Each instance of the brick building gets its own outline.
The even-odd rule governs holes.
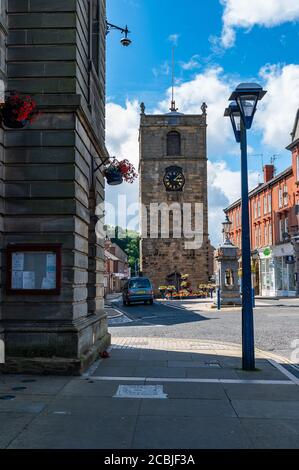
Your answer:
[[[250,227],[253,281],[256,293],[265,296],[294,296],[299,294],[297,278],[298,268],[298,250],[297,246],[298,230],[299,188],[299,112],[298,110],[293,130],[291,134],[292,143],[286,148],[292,152],[292,165],[276,176],[274,165],[264,165],[264,182],[252,190],[249,195]],[[232,223],[230,236],[233,243],[241,248],[242,223],[241,218],[241,199],[224,209]]]
[[[79,373],[110,343],[106,317],[103,309],[104,283],[104,240],[97,239],[95,233],[95,206],[104,199],[104,178],[100,171],[94,172],[95,167],[108,156],[105,146],[105,65],[106,19],[105,0],[18,0],[10,1],[0,0],[0,74],[7,94],[14,90],[21,94],[34,96],[41,114],[37,120],[23,129],[9,129],[2,126],[0,130],[1,202],[0,208],[1,252],[1,296],[0,329],[5,339],[6,355],[5,371]]]
[[[116,244],[106,240],[105,245],[105,269],[104,280],[105,294],[110,293],[117,293],[121,292],[123,286],[124,280],[130,278],[130,271],[127,254]]]

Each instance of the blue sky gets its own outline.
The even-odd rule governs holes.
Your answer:
[[[209,178],[210,224],[214,227],[213,221],[218,220],[223,208],[238,196],[240,163],[238,146],[234,142],[230,125],[222,116],[231,88],[243,81],[258,81],[268,90],[268,94],[257,113],[255,125],[249,136],[249,154],[250,183],[253,187],[260,179],[262,157],[253,156],[261,153],[266,164],[274,154],[278,156],[276,162],[277,171],[281,171],[290,164],[290,154],[285,149],[289,142],[296,110],[299,106],[298,23],[299,15],[299,0],[107,0],[107,21],[121,26],[127,24],[131,31],[132,47],[122,48],[119,42],[121,35],[113,30],[107,38],[107,145],[110,153],[129,158],[136,163],[138,159],[138,133],[138,103],[145,101],[147,112],[167,111],[171,78],[171,48],[176,42],[175,55],[176,95],[177,105],[182,112],[199,112],[202,100],[208,103],[209,137]],[[139,188],[135,185],[124,189],[130,202],[136,200]],[[211,229],[211,237],[215,244],[219,241],[219,227]],[[108,200],[114,201],[118,190],[114,188],[107,191]],[[223,176],[226,182],[223,186]]]

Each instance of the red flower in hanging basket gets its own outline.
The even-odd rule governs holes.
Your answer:
[[[31,97],[29,95],[25,96],[21,96],[16,93],[14,93],[6,98],[5,102],[1,105],[0,110],[3,121],[6,126],[14,128],[23,127],[29,122],[30,123],[34,121],[38,115],[37,110],[37,106],[35,100]]]
[[[116,181],[118,177],[122,180],[126,181],[128,183],[133,183],[138,176],[136,172],[135,167],[126,159],[119,162],[115,157],[104,170],[104,175],[108,182],[114,180]]]

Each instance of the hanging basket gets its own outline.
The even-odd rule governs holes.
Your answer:
[[[108,185],[110,185],[114,186],[119,185],[123,183],[123,177],[120,171],[110,171],[110,173],[109,170],[105,172],[105,174],[106,180]]]
[[[4,106],[2,110],[2,122],[5,127],[13,129],[21,129],[25,127],[29,121],[25,120],[21,121],[16,120],[12,111],[12,109],[8,106]]]

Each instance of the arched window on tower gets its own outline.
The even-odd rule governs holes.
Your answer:
[[[167,134],[167,156],[180,156],[181,154],[181,137],[178,131],[172,131]]]

